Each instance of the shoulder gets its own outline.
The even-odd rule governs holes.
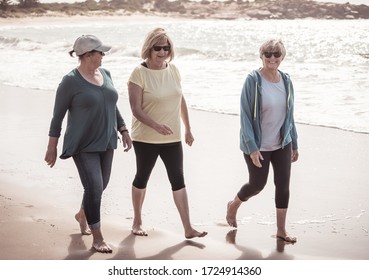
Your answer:
[[[101,72],[102,72],[106,74],[110,75],[110,71],[104,68],[99,68]]]
[[[170,62],[169,64],[168,62],[168,68],[178,71],[178,69],[176,65]]]
[[[132,75],[135,75],[133,74],[137,75],[137,73],[141,73],[148,69],[148,68],[143,65],[144,64],[140,64],[136,66],[132,71]]]
[[[290,75],[287,73],[280,70],[278,70],[281,75],[281,76],[283,79],[283,80],[287,81],[291,81]]]
[[[261,82],[261,76],[259,72],[259,70],[253,70],[247,75],[246,80],[247,83],[251,83],[251,81],[254,85],[255,82],[258,82],[259,85]]]
[[[103,75],[107,76],[111,79],[112,78],[111,73],[110,71],[104,68],[99,68],[99,69],[102,74]]]
[[[173,72],[174,73],[179,77],[180,77],[180,73],[176,65],[172,63],[168,63],[168,67],[167,67],[169,71]]]
[[[63,77],[63,79],[71,79],[75,78],[78,74],[78,70],[75,68],[72,70]]]
[[[65,75],[63,77],[60,83],[60,86],[64,86],[69,85],[76,83],[78,76],[78,70],[75,68]]]

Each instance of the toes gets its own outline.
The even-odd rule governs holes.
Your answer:
[[[209,233],[205,232],[203,232],[197,237],[203,237],[207,235]]]
[[[287,235],[285,236],[278,236],[276,237],[286,242],[290,243],[294,243],[298,240],[297,239],[296,237],[291,237]]]
[[[199,232],[194,230],[193,232],[187,235],[184,236],[188,239],[191,239],[197,237],[201,238],[202,237],[206,236],[208,233],[204,231],[205,232]]]
[[[92,246],[97,252],[102,253],[112,253],[112,249],[104,242],[103,243],[99,245],[100,244],[93,244]]]
[[[132,230],[132,234],[139,236],[148,236],[147,232],[143,230],[139,229],[141,230]]]

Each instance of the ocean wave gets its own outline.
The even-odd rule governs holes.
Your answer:
[[[0,36],[0,48],[4,48],[6,49],[10,48],[14,51],[25,51],[46,50],[46,51],[58,49],[65,49],[65,48],[70,45],[64,42],[60,41],[60,42],[47,43],[36,41],[29,39],[22,39],[15,37],[8,37]]]
[[[175,21],[165,24],[175,43],[176,58],[173,63],[179,68],[183,82],[183,89],[189,108],[233,115],[239,114],[239,95],[246,77],[250,71],[261,66],[258,50],[261,41],[277,34],[283,39],[287,47],[287,56],[280,69],[290,74],[294,83],[295,95],[295,118],[298,123],[331,127],[369,134],[369,113],[367,106],[369,98],[367,94],[369,83],[367,78],[369,61],[365,54],[369,53],[369,46],[365,40],[369,25],[369,21],[335,21],[335,26],[328,21],[241,21],[192,20],[194,21]],[[126,83],[132,70],[141,62],[141,49],[145,33],[155,24],[144,22],[119,23],[113,22],[99,22],[94,24],[82,22],[70,24],[66,22],[59,25],[51,24],[0,26],[0,46],[2,57],[0,83],[31,88],[50,89],[54,90],[60,81],[61,77],[78,64],[78,59],[67,56],[79,34],[88,34],[93,28],[94,34],[112,46],[111,51],[104,57],[103,66],[111,71],[118,91],[127,94]]]

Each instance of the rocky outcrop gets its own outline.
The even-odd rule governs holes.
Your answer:
[[[63,13],[69,16],[76,15],[118,15],[122,14],[126,15],[138,13],[149,15],[172,16],[179,17],[212,19],[243,19],[252,20],[281,19],[303,19],[307,18],[322,19],[369,19],[369,6],[365,5],[353,5],[348,2],[344,4],[340,4],[329,2],[319,2],[308,0],[244,0],[210,1],[204,0],[200,1],[182,0],[115,0],[103,1],[87,0],[84,2],[78,2],[70,4],[61,3],[41,4],[32,9],[23,9],[14,4],[10,6],[0,8],[0,17],[44,16],[53,13]]]
[[[208,1],[194,2],[190,1],[182,3],[186,12],[181,14],[181,16],[189,16],[197,18],[237,19],[238,18],[263,20],[264,19],[300,19],[304,18],[327,19],[369,19],[369,6],[365,5],[353,5],[348,2],[344,4],[339,4],[328,2],[320,2],[305,0],[256,0],[254,1],[232,1],[222,2],[214,1],[210,2]]]

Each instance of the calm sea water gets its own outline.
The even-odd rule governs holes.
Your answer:
[[[261,61],[258,57],[258,48],[265,39],[272,37],[282,38],[287,48],[287,56],[279,68],[291,75],[295,87],[296,109],[295,114],[297,122],[332,127],[359,132],[369,133],[369,59],[359,54],[369,54],[369,20],[336,21],[314,20],[227,21],[215,20],[171,20],[167,18],[152,21],[132,19],[133,20],[109,20],[89,21],[57,22],[14,24],[0,23],[0,47],[1,53],[0,74],[0,83],[22,87],[55,90],[63,75],[77,65],[77,59],[70,58],[67,53],[71,48],[75,39],[82,34],[95,34],[105,42],[113,46],[112,51],[104,57],[103,66],[111,70],[116,87],[123,96],[127,96],[126,82],[133,68],[140,62],[140,50],[146,33],[155,27],[162,26],[168,31],[175,43],[176,56],[174,62],[180,69],[183,81],[183,89],[190,107],[198,109],[228,114],[238,114],[240,92],[246,76],[250,71],[261,66]]]

